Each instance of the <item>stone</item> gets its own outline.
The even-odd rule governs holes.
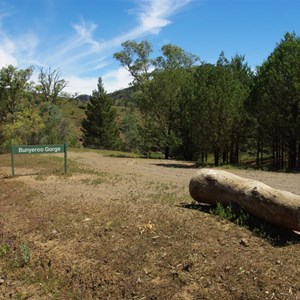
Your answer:
[[[246,247],[250,247],[248,246],[250,245],[248,240],[246,238],[242,238],[240,242],[240,244]]]
[[[282,226],[293,230],[300,231],[300,196],[289,192],[275,189],[258,181],[247,179],[222,170],[200,169],[191,179],[189,185],[189,192],[193,199],[201,203],[215,204],[219,202],[224,205],[236,204],[249,213],[268,222]]]

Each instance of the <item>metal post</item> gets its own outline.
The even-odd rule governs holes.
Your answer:
[[[67,174],[67,144],[64,144],[64,173]]]
[[[12,172],[12,176],[14,176],[14,157],[13,150],[13,146],[11,146],[11,158]]]

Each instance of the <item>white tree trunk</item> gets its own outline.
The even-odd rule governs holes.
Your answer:
[[[258,181],[248,179],[240,177],[225,171],[220,170],[202,169],[195,174],[190,181],[189,187],[190,195],[197,201],[203,203],[216,204],[218,201],[224,205],[235,203],[248,212],[271,223],[280,225],[289,228],[293,230],[300,231],[300,196],[288,192],[275,189]]]

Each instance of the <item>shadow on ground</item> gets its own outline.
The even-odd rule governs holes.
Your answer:
[[[233,214],[231,218],[225,218],[229,221],[238,225],[246,228],[254,234],[266,240],[275,247],[282,247],[287,246],[291,244],[300,244],[300,233],[297,233],[291,230],[277,225],[271,224],[254,216],[249,214],[238,207],[234,207],[233,210]],[[198,203],[194,203],[188,204],[184,203],[179,207],[196,210],[212,215],[216,215],[216,205],[202,204]]]
[[[198,169],[199,167],[195,164],[189,164],[191,165],[186,164],[182,164],[178,163],[179,164],[169,163],[154,163],[156,164],[152,164],[152,165],[168,168],[186,169]]]

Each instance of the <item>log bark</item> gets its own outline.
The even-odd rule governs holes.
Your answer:
[[[289,192],[275,189],[258,181],[253,180],[241,177],[225,171],[220,170],[202,169],[195,174],[190,180],[189,189],[192,198],[201,203],[215,204],[219,202],[226,206],[232,203],[236,204],[249,213],[267,221],[296,231],[300,231],[300,196]]]

